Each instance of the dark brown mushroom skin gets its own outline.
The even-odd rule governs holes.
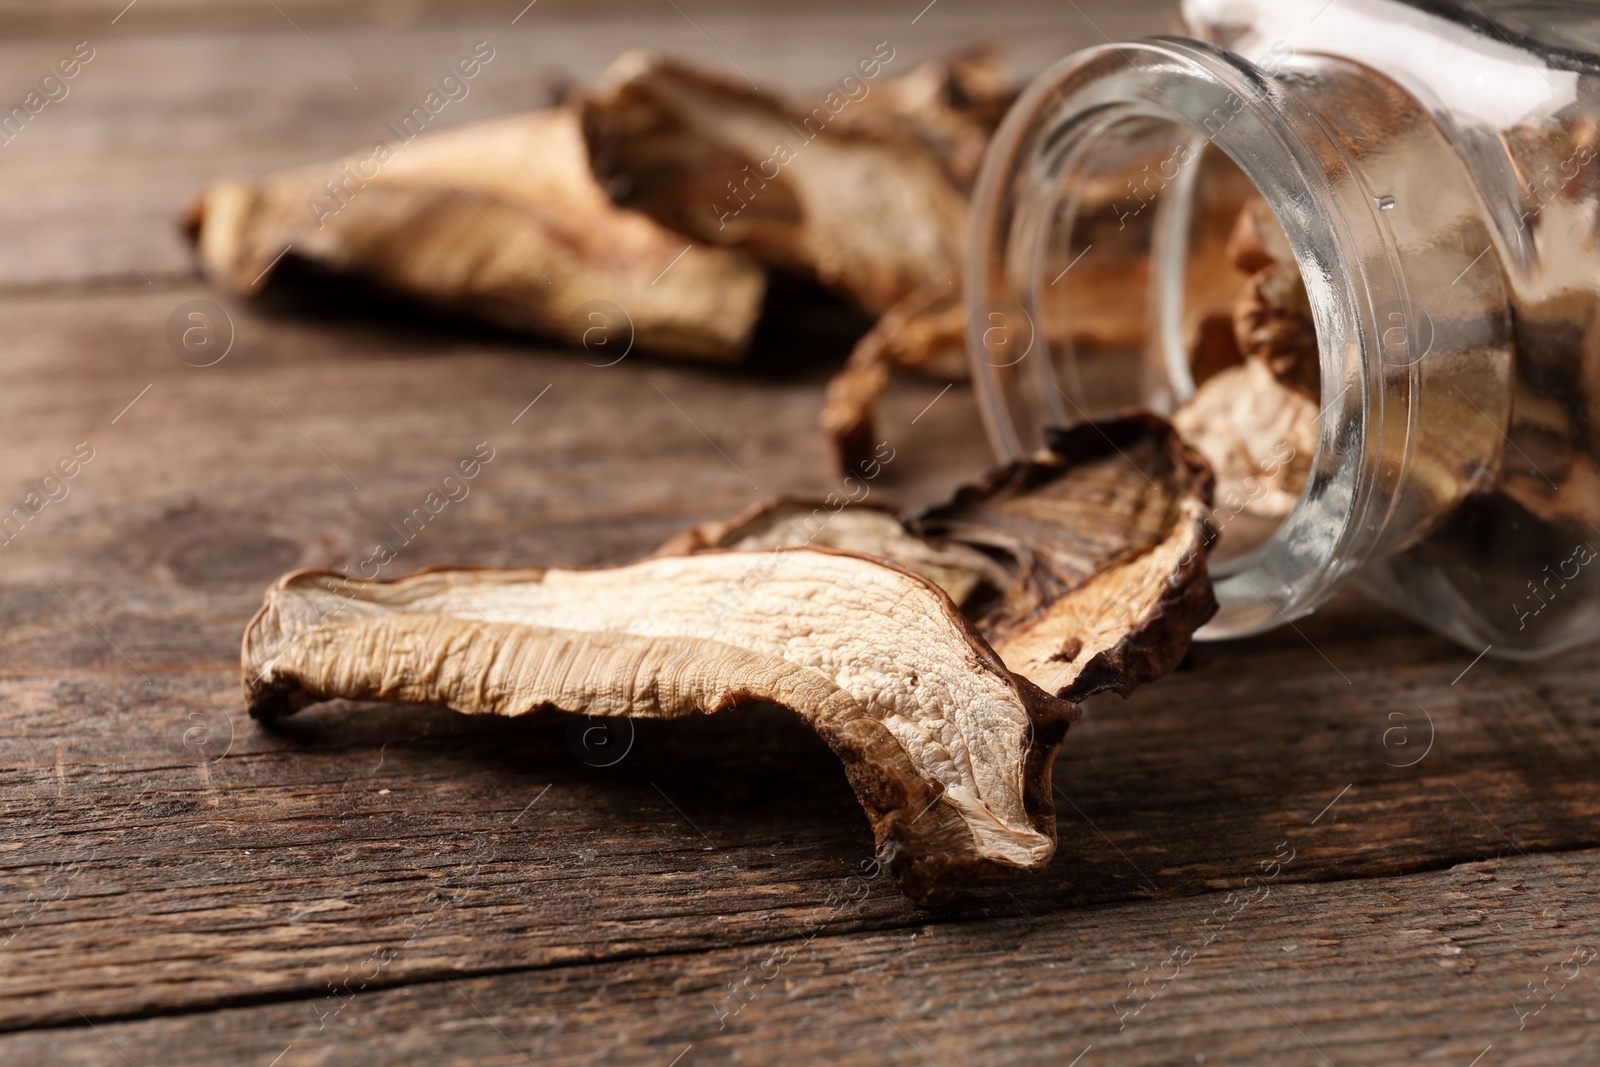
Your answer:
[[[1166,584],[1144,616],[1128,619],[1126,631],[1115,644],[1094,654],[1057,696],[1076,703],[1099,691],[1112,690],[1124,694],[1175,669],[1189,649],[1192,634],[1216,612],[1217,604],[1206,567],[1207,534],[1199,512],[1210,505],[1215,480],[1208,464],[1163,418],[1147,412],[1131,412],[1117,418],[1046,431],[1047,450],[1002,466],[977,484],[959,489],[950,502],[915,516],[908,524],[915,532],[973,545],[1001,559],[1016,574],[1011,589],[987,605],[976,605],[975,624],[1004,657],[1007,638],[1041,618],[1055,603],[1087,587],[1097,576],[1117,566],[1145,558]],[[1073,634],[1064,634],[1057,658],[1071,660],[1083,649]],[[1175,538],[1183,548],[1162,555],[1157,547]]]

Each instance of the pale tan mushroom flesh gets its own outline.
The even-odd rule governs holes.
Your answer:
[[[1252,356],[1208,379],[1173,416],[1173,424],[1191,446],[1207,458],[1216,476],[1216,500],[1232,514],[1244,513],[1264,519],[1279,520],[1291,511],[1310,474],[1319,432],[1319,414],[1316,402],[1299,390],[1281,382],[1263,360]]]
[[[1189,444],[1207,458],[1216,476],[1217,521],[1212,524],[1224,539],[1222,554],[1236,557],[1267,538],[1293,508],[1311,474],[1319,433],[1320,353],[1309,300],[1289,243],[1275,215],[1258,196],[1252,196],[1242,207],[1229,240],[1228,254],[1235,269],[1248,274],[1233,304],[1231,322],[1203,322],[1192,355],[1197,391],[1173,414],[1173,424]]]
[[[705,523],[675,535],[657,550],[657,555],[683,555],[717,549],[759,549],[804,547],[835,548],[891,561],[935,583],[960,607],[982,587],[1003,588],[1010,580],[1004,569],[987,555],[964,544],[912,535],[893,511],[835,496],[818,500],[787,498],[757,504],[734,518]]]
[[[1157,416],[1141,414],[1050,432],[1051,449],[995,470],[980,484],[960,489],[951,501],[901,522],[885,511],[831,500],[818,502],[783,500],[757,506],[730,520],[704,524],[672,538],[660,551],[673,554],[788,544],[825,545],[892,560],[945,588],[1010,670],[1059,697],[1076,702],[1107,688],[1123,693],[1172,671],[1186,653],[1193,633],[1217,609],[1206,565],[1212,478],[1206,462]]]
[[[903,888],[917,900],[934,899],[962,877],[987,868],[1034,869],[1047,863],[1055,847],[1050,762],[1077,710],[1010,673],[936,586],[902,568],[847,553],[809,548],[651,558],[631,565],[594,571],[435,569],[394,581],[357,581],[327,572],[295,572],[276,582],[243,638],[242,665],[251,714],[268,719],[327,698],[439,703],[463,712],[514,716],[545,709],[609,716],[671,718],[759,701],[789,707],[836,751]]]
[[[217,179],[205,189],[188,222],[201,266],[213,281],[242,296],[261,291],[286,253],[445,308],[566,341],[611,360],[631,342],[644,352],[726,362],[744,354],[761,309],[766,282],[765,270],[740,252],[690,241],[636,212],[617,207],[594,180],[576,113],[553,107],[427,133],[387,147],[385,160],[369,152],[260,177]]]

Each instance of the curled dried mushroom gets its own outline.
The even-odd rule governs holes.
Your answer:
[[[581,106],[595,170],[620,203],[646,212],[666,225],[704,241],[742,249],[773,266],[810,275],[881,320],[857,344],[846,367],[830,385],[822,422],[847,472],[859,466],[872,435],[871,414],[895,367],[956,381],[967,377],[959,278],[967,214],[967,192],[984,147],[1014,93],[992,51],[923,64],[899,80],[883,76],[893,48],[872,74],[856,80],[857,95],[819,94],[816,100],[783,100],[727,79],[649,54],[625,55]]]
[[[552,108],[431,132],[348,159],[296,168],[257,179],[220,179],[206,187],[187,222],[203,270],[216,282],[243,296],[259,292],[286,253],[446,308],[582,345],[598,324],[614,339],[628,331],[641,350],[693,358],[731,361],[744,353],[761,308],[767,278],[761,267],[739,251],[694,244],[641,214],[614,206],[592,177],[577,116],[567,108]],[[622,309],[628,323],[595,318],[585,310],[601,300]]]
[[[1266,267],[1250,278],[1235,307],[1233,324],[1239,349],[1248,358],[1258,359],[1268,367],[1279,381],[1313,399],[1319,395],[1320,361],[1317,338],[1308,297],[1298,267],[1291,261]]]
[[[1251,197],[1242,207],[1227,245],[1231,265],[1249,275],[1235,300],[1230,320],[1217,315],[1201,321],[1190,361],[1197,391],[1173,414],[1173,424],[1191,446],[1205,456],[1215,474],[1217,509],[1211,531],[1212,538],[1227,530],[1221,553],[1234,557],[1265,540],[1291,510],[1310,476],[1319,433],[1320,353],[1308,298],[1287,240],[1274,215],[1259,197]]]
[[[1233,311],[1233,325],[1237,350],[1244,356],[1260,359],[1282,383],[1316,400],[1320,386],[1320,358],[1312,312],[1303,280],[1286,237],[1273,212],[1260,197],[1251,197],[1242,209],[1227,248],[1234,267],[1251,274],[1236,299]]]
[[[1207,459],[1216,476],[1216,499],[1234,513],[1242,513],[1265,519],[1281,519],[1289,513],[1309,477],[1319,430],[1319,413],[1316,403],[1302,392],[1282,383],[1262,360],[1248,357],[1242,364],[1224,370],[1205,382],[1173,416],[1173,424],[1186,441]]]
[[[654,54],[634,53],[623,56],[580,103],[593,169],[620,204],[640,210],[671,228],[713,244],[744,249],[770,265],[805,272],[873,314],[882,314],[915,290],[936,281],[953,286],[958,276],[968,205],[939,160],[908,127],[858,103],[871,98],[870,78],[856,80],[865,94],[852,98],[831,90],[813,101],[789,103],[746,85]],[[886,59],[880,55],[875,68],[881,77]]]
[[[1206,570],[1202,518],[1212,485],[1208,468],[1159,417],[1139,414],[1051,433],[1049,450],[1010,465],[907,524],[882,509],[842,501],[781,500],[681,533],[644,562],[593,571],[432,569],[396,581],[356,581],[328,572],[296,572],[276,582],[243,638],[242,665],[251,715],[268,720],[326,698],[441,703],[462,712],[514,716],[545,709],[610,716],[672,718],[760,701],[792,708],[835,750],[907,895],[926,904],[973,874],[1045,865],[1055,846],[1050,764],[1084,696],[1106,689],[1127,691],[1172,669],[1215,606]]]
[[[1050,446],[1033,457],[999,467],[977,485],[958,490],[951,501],[900,522],[882,510],[783,500],[758,506],[731,520],[706,524],[674,537],[661,551],[676,553],[781,545],[822,544],[891,560],[945,588],[1011,671],[1074,703],[1105,689],[1123,693],[1170,672],[1183,659],[1193,634],[1217,610],[1206,564],[1213,477],[1205,460],[1158,416],[1139,413],[1048,432]]]
[[[840,469],[853,474],[870,462],[874,434],[873,413],[894,368],[910,369],[954,381],[967,378],[965,331],[968,317],[957,288],[936,282],[909,295],[892,308],[856,343],[844,368],[829,383],[820,424],[833,442]]]
[[[1206,518],[1212,494],[1212,477],[1206,462],[1157,416],[1140,413],[1048,433],[1048,450],[998,469],[980,484],[960,490],[950,503],[923,512],[910,523],[916,532],[982,548],[1006,566],[1011,579],[995,602],[979,607],[974,621],[1010,669],[1064,699],[1076,701],[1106,688],[1123,692],[1168,673],[1182,660],[1194,631],[1217,610],[1206,567]]]
[[[328,572],[295,572],[277,581],[243,637],[242,665],[250,714],[267,720],[330,697],[439,703],[463,712],[514,716],[549,708],[593,715],[671,718],[759,701],[789,707],[802,717],[843,760],[848,777],[909,896],[933,900],[962,876],[997,868],[1032,869],[1045,864],[1055,849],[1050,763],[1078,709],[1011,674],[935,585],[899,567],[835,550],[793,549],[652,558],[632,565],[595,571],[435,569],[394,581],[357,581]]]
[[[935,583],[960,607],[981,588],[1002,588],[1008,579],[1003,569],[988,556],[969,546],[911,534],[892,511],[839,498],[833,501],[786,498],[756,505],[734,518],[706,523],[677,534],[657,550],[657,555],[685,555],[716,549],[750,550],[805,547],[834,548],[892,561]]]
[[[972,188],[988,141],[1018,95],[1018,89],[997,47],[981,46],[952,56],[924,61],[904,76],[885,83],[862,101],[870,109],[881,111],[905,123],[944,165],[948,175],[964,192]]]

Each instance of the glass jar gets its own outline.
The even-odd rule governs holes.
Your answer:
[[[1351,578],[1367,593],[1471,648],[1513,658],[1545,654],[1600,637],[1600,441],[1600,14],[1592,4],[1525,0],[1186,0],[1190,38],[1158,38],[1091,48],[1062,60],[1028,87],[994,138],[977,186],[966,280],[973,371],[992,447],[1005,459],[1038,449],[1045,429],[1136,405],[1171,414],[1195,394],[1196,331],[1232,306],[1242,275],[1226,251],[1240,215],[1257,197],[1275,217],[1301,276],[1316,338],[1315,425],[1308,429],[1303,485],[1256,543],[1211,555],[1220,612],[1199,634],[1212,640],[1258,632],[1308,613]],[[1211,526],[1226,546],[1233,502],[1219,498]]]

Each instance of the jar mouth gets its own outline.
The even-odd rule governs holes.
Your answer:
[[[1061,282],[1126,271],[1142,249],[1142,276],[1136,273],[1147,333],[1139,339],[1134,391],[1125,401],[1168,414],[1194,390],[1181,323],[1185,297],[1185,249],[1197,217],[1201,168],[1187,164],[1211,152],[1224,155],[1277,216],[1302,277],[1317,338],[1321,400],[1314,450],[1302,490],[1278,525],[1252,550],[1211,567],[1220,611],[1196,636],[1215,640],[1263,631],[1310,612],[1366,561],[1380,541],[1405,467],[1420,338],[1404,311],[1410,307],[1396,244],[1383,216],[1383,197],[1368,190],[1343,145],[1276,78],[1294,57],[1274,57],[1258,66],[1200,41],[1160,38],[1091,49],[1063,60],[1029,86],[994,137],[976,186],[965,282],[972,370],[990,443],[1003,460],[1040,448],[1046,425],[1098,416],[1072,394],[1090,368],[1072,337],[1088,328],[1103,280],[1080,281],[1079,324],[1065,321]],[[1084,229],[1085,178],[1136,143],[1159,145],[1162,130],[1179,146],[1157,169],[1160,181],[1116,211],[1119,228]],[[1027,334],[1029,350],[995,359],[995,316]],[[1402,308],[1398,335],[1390,322],[1387,354],[1384,326]],[[1143,235],[1127,236],[1130,217]]]

